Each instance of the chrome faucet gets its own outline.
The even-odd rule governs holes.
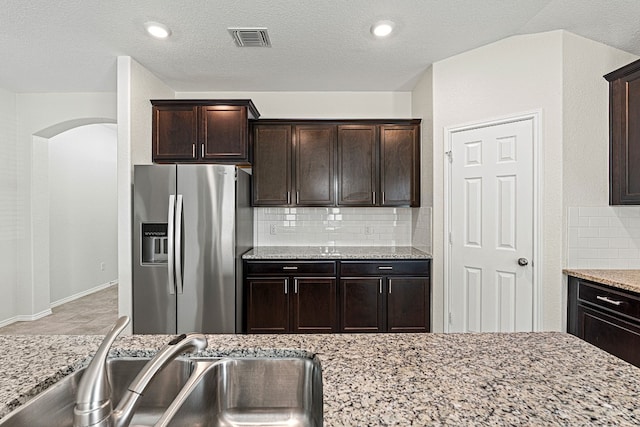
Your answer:
[[[142,369],[134,379],[115,409],[110,399],[111,391],[106,367],[109,350],[114,341],[130,321],[127,315],[119,318],[111,330],[105,337],[97,352],[83,374],[78,387],[74,412],[74,427],[121,427],[128,426],[138,405],[140,398],[151,380],[157,372],[182,353],[203,350],[207,347],[207,341],[203,334],[183,334],[176,337],[161,349]]]

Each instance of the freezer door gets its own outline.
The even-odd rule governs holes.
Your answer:
[[[133,332],[137,334],[160,333],[176,334],[176,300],[175,287],[172,283],[174,278],[168,273],[174,270],[171,264],[173,257],[169,246],[173,239],[172,232],[172,225],[169,220],[172,215],[170,200],[175,200],[176,190],[176,169],[174,165],[135,165],[134,169],[133,226]]]
[[[210,333],[235,333],[236,298],[235,277],[235,166],[217,165],[178,165],[178,195],[182,196],[181,206],[182,226],[180,233],[181,257],[182,277],[177,278],[178,320],[177,333],[197,332]]]

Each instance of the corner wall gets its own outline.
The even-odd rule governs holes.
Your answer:
[[[2,271],[2,279],[0,283],[0,291],[3,296],[0,300],[0,325],[3,320],[15,316],[16,297],[18,272],[17,271],[18,227],[19,209],[17,158],[18,154],[17,145],[17,124],[16,97],[14,93],[0,89],[0,271]]]
[[[117,168],[118,194],[118,307],[119,315],[132,315],[132,200],[133,164],[151,164],[151,153],[152,109],[149,99],[174,99],[174,91],[129,56],[118,57],[117,67],[118,129],[118,164]],[[131,332],[131,323],[127,329]]]

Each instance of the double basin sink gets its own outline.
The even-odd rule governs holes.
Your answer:
[[[323,422],[322,405],[322,382],[320,365],[317,359],[297,358],[180,358],[172,361],[155,376],[144,394],[129,426],[154,426],[196,370],[203,373],[171,420],[168,426],[321,426]],[[79,382],[84,370],[80,370],[66,377],[0,421],[1,427],[20,426],[40,426],[59,427],[73,426],[73,411]],[[108,360],[107,367],[113,402],[118,402],[133,379],[149,359],[141,358],[115,358]]]

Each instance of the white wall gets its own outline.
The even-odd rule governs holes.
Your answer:
[[[132,315],[132,225],[131,220],[132,200],[133,164],[151,164],[151,151],[152,109],[149,99],[172,99],[175,93],[166,85],[132,58],[123,56],[118,58],[117,70],[118,88],[118,165],[117,169],[118,203],[118,267],[119,315]]]
[[[46,184],[48,177],[48,144],[47,139],[62,131],[81,124],[108,122],[114,122],[116,115],[116,98],[114,93],[33,93],[16,95],[17,147],[17,184],[18,206],[17,241],[17,280],[16,303],[14,307],[14,316],[36,317],[49,312],[49,271],[48,252],[49,244],[48,189]]]
[[[539,284],[542,288],[542,330],[560,330],[562,321],[561,308],[562,225],[562,31],[512,37],[433,64],[434,133],[433,138],[433,231],[433,307],[434,331],[442,330],[444,325],[443,261],[444,247],[444,129],[460,125],[482,122],[497,118],[514,116],[519,113],[541,110],[542,180],[542,222],[541,239],[543,259],[535,261],[542,264],[542,275],[539,279]]]
[[[4,90],[0,89],[0,271],[2,271],[2,280],[0,280],[0,291],[3,296],[0,300],[0,322],[15,315],[14,309],[16,301],[17,281],[17,257],[18,219],[19,215],[17,183],[18,179],[17,166],[17,151],[16,136],[17,132],[16,105],[15,94]]]
[[[74,128],[49,139],[49,165],[50,269],[50,300],[54,306],[108,285],[117,279],[117,188],[116,181],[117,133],[115,124],[96,124]]]
[[[411,118],[411,92],[176,92],[176,98],[187,99],[251,99],[263,118],[389,118]]]
[[[420,78],[412,93],[412,117],[422,119],[421,130],[421,208],[413,208],[412,245],[431,253],[432,247],[432,227],[433,185],[433,68],[429,67]]]

